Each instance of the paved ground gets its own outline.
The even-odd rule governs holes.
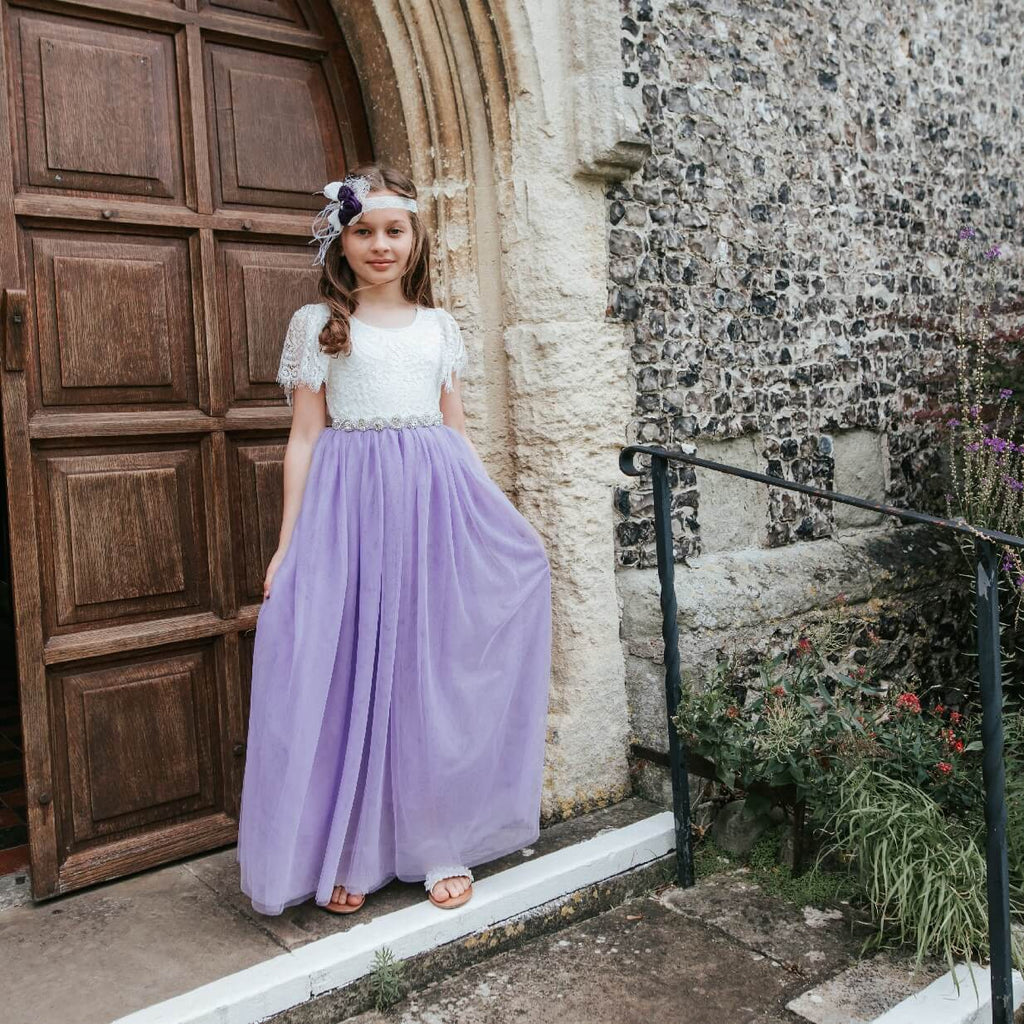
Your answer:
[[[528,940],[526,931],[514,947],[445,976],[450,961],[443,946],[421,977],[432,982],[382,1015],[370,1013],[349,1018],[361,1024],[741,1024],[860,1024],[931,980],[908,974],[906,960],[865,965],[844,977],[862,942],[838,911],[800,909],[768,897],[741,871],[708,877],[687,891],[663,884],[636,897],[637,887],[623,889],[628,901],[580,922],[563,908],[564,927]],[[38,904],[17,905],[16,889],[0,891],[0,944],[5,961],[0,997],[3,1024],[105,1024],[116,1017],[359,923],[303,904],[274,919],[255,914],[239,890],[233,847]],[[479,877],[661,811],[660,807],[635,798],[544,830],[537,846],[474,870]],[[366,1007],[345,989],[338,1004],[304,1004],[288,1013],[289,1024],[337,1024],[340,1006]],[[365,914],[384,914],[425,898],[421,883],[394,883],[378,892]],[[799,1017],[786,1004],[805,993]],[[60,976],[60,985],[40,982]]]
[[[357,924],[426,899],[422,883],[394,882],[375,892],[360,915],[332,915],[306,902],[272,918],[256,913],[240,889],[233,846],[35,904],[30,901],[24,874],[0,879],[0,943],[4,964],[0,985],[0,1021],[4,1024],[107,1024],[113,1019]],[[478,879],[591,837],[602,829],[621,827],[663,810],[643,800],[635,798],[544,828],[535,846],[473,869]]]
[[[370,1012],[351,1019],[351,1024],[587,1024],[720,1024],[806,1024],[806,1020],[787,1011],[785,1003],[851,964],[859,943],[839,914],[797,909],[767,897],[740,873],[713,877],[687,891],[670,886],[548,936],[544,936],[433,984],[396,1005],[386,1015]]]

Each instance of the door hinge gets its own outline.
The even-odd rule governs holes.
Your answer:
[[[23,289],[9,289],[3,291],[0,319],[3,331],[3,348],[4,368],[9,371],[24,371],[26,354],[27,324],[27,292]]]

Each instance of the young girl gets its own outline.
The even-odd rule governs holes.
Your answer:
[[[267,568],[254,645],[250,715],[237,849],[242,889],[258,912],[273,915],[310,897],[330,912],[349,913],[389,880],[423,881],[433,904],[451,909],[472,897],[472,867],[529,845],[537,840],[550,666],[551,614],[550,569],[542,539],[488,475],[466,433],[459,381],[467,362],[466,350],[455,318],[433,303],[427,238],[417,213],[414,185],[405,175],[383,166],[366,164],[323,190],[330,202],[314,221],[323,301],[298,308],[287,329],[277,379],[294,411],[284,462],[284,503],[279,545]]]

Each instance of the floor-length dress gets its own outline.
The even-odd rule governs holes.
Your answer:
[[[461,434],[441,422],[439,391],[466,367],[466,349],[456,321],[442,308],[419,307],[409,327],[377,328],[352,318],[352,353],[327,357],[317,340],[330,311],[324,302],[297,309],[285,337],[278,378],[290,401],[295,386],[325,387],[330,422],[317,439],[292,537],[258,614],[252,670],[251,705],[236,854],[243,891],[259,913],[273,915],[310,897],[324,905],[337,884],[368,894],[391,880],[420,881],[488,861],[531,844],[538,838],[550,668],[551,614],[550,567],[541,538],[490,477]]]

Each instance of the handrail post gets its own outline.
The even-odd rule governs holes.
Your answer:
[[[983,538],[976,538],[976,591],[979,669],[982,710],[983,774],[985,797],[987,891],[990,950],[992,1004],[992,1024],[1012,1024],[1013,1013],[1011,938],[1006,830],[1007,824],[1003,746],[1002,698],[1000,652],[1000,627],[997,554],[992,542]]]
[[[668,718],[669,750],[676,846],[677,881],[681,887],[691,887],[694,882],[689,788],[685,752],[672,719],[677,711],[681,689],[676,597],[674,586],[674,562],[672,536],[671,493],[668,477],[668,461],[666,456],[652,453],[652,469],[656,547],[660,589],[664,651],[666,707]]]
[[[943,518],[910,509],[904,509],[780,478],[658,446],[631,443],[619,453],[620,468],[632,477],[642,474],[633,461],[638,454],[650,454],[654,492],[654,513],[665,649],[667,711],[669,718],[669,746],[676,834],[678,881],[685,887],[693,883],[689,795],[685,753],[672,720],[677,711],[680,689],[678,638],[671,523],[671,496],[667,473],[670,460],[865,509],[911,523],[923,523],[963,535],[975,535],[977,638],[982,715],[983,775],[985,794],[986,847],[986,879],[991,968],[992,1024],[1013,1024],[1012,945],[1010,917],[1001,667],[997,543],[1024,551],[1024,537],[968,524],[962,519]]]

